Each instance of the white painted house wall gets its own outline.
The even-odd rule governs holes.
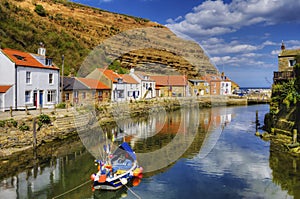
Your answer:
[[[231,82],[229,81],[221,81],[220,84],[220,88],[221,86],[220,91],[220,95],[231,95],[232,93],[231,89],[232,85],[231,87]]]
[[[6,93],[0,93],[0,111],[5,111],[10,110],[10,107],[14,107],[14,90],[12,86],[11,89],[10,87]]]
[[[25,108],[25,106],[31,107],[35,107],[35,106],[39,107],[41,106],[45,108],[53,108],[56,103],[57,105],[59,98],[59,70],[29,67],[25,67],[17,66],[17,82],[18,86],[17,91],[17,102],[19,108]],[[54,99],[52,101],[48,101],[48,93],[51,91],[55,93]],[[31,83],[26,83],[26,72],[31,72]],[[27,103],[25,100],[25,91],[30,91],[30,99]],[[53,74],[53,84],[49,83],[49,74]],[[36,98],[36,104],[34,103]]]
[[[0,109],[3,110],[1,111],[8,110],[11,105],[14,110],[15,108],[15,102],[14,104],[15,95],[14,91],[15,87],[15,64],[0,50],[0,85],[12,85],[12,86],[6,93],[2,93],[0,98],[1,98],[2,101],[0,105]]]
[[[34,100],[33,98],[36,92],[37,98],[37,107],[41,106],[47,108],[51,108],[58,103],[59,95],[59,70],[55,69],[38,68],[32,67],[15,66],[15,63],[12,61],[0,50],[0,85],[12,85],[8,92],[0,96],[2,100],[0,108],[4,106],[5,103],[5,107],[11,106],[15,109],[24,109],[26,105],[30,108],[34,106]],[[50,90],[56,91],[56,95],[51,103],[47,101],[47,95]],[[29,84],[26,83],[26,72],[31,72],[31,83]],[[30,101],[25,104],[25,91],[30,91]],[[53,74],[53,84],[49,84],[49,73]],[[33,56],[36,58],[39,56]]]
[[[15,65],[0,49],[0,85],[14,85],[15,79]]]
[[[145,77],[140,77],[140,75],[135,74],[134,69],[131,69],[130,72],[130,76],[134,78],[139,84],[139,97],[136,99],[141,99],[143,98],[148,99],[156,97],[155,85],[155,81],[151,81],[150,79],[145,79],[150,77],[149,76]],[[152,91],[152,92],[149,91],[146,96],[145,95],[147,91],[150,86],[151,83]]]
[[[136,96],[138,92],[139,93],[138,97],[137,95],[135,99],[138,99],[140,97],[140,93],[139,89],[140,91],[139,87],[140,88],[139,84],[126,83],[125,85],[126,85],[127,96],[127,100],[134,99],[133,94],[134,92]]]
[[[122,102],[126,101],[127,97],[128,99],[127,92],[127,88],[125,83],[113,83],[112,87],[112,91],[111,100],[114,102]],[[124,94],[121,94],[122,93]]]

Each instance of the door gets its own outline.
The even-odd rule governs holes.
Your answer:
[[[39,91],[39,106],[42,107],[43,107],[43,90]]]
[[[33,99],[34,105],[37,109],[37,91],[34,91]]]

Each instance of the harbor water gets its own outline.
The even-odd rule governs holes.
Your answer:
[[[174,112],[163,112],[153,113],[145,118],[124,120],[117,122],[117,126],[105,127],[102,131],[108,134],[108,139],[113,139],[115,146],[124,140],[129,143],[136,153],[140,164],[144,168],[145,174],[137,186],[127,185],[117,191],[92,191],[91,184],[89,180],[91,174],[97,171],[94,161],[97,155],[86,145],[87,140],[73,138],[58,144],[48,144],[43,152],[35,152],[30,151],[18,156],[0,162],[0,198],[68,198],[73,199],[78,198],[139,198],[152,199],[197,198],[273,198],[300,198],[300,174],[297,170],[300,163],[299,158],[293,157],[278,151],[270,141],[264,141],[255,135],[256,129],[256,111],[258,111],[259,122],[262,126],[264,115],[269,111],[269,107],[266,103],[261,105],[224,107],[216,107],[204,109],[198,109],[186,107]]]

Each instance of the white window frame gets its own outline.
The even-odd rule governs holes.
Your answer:
[[[32,72],[30,71],[26,71],[26,75],[25,78],[26,84],[31,84],[32,82]]]
[[[26,90],[25,93],[25,102],[26,104],[31,103],[31,98],[32,100],[31,95],[31,91],[30,90]]]
[[[49,84],[52,85],[54,84],[54,77],[53,73],[49,73],[48,80]]]
[[[56,101],[56,94],[57,96],[56,90],[48,90],[47,93],[47,102],[50,103],[55,103]]]

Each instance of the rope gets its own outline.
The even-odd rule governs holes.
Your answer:
[[[72,189],[59,195],[52,198],[53,199],[59,198],[60,197],[75,190],[90,182],[90,180],[87,181]]]
[[[129,188],[126,184],[125,186],[133,195],[139,199],[141,199],[141,197],[139,196],[134,192],[130,189],[130,186]]]

